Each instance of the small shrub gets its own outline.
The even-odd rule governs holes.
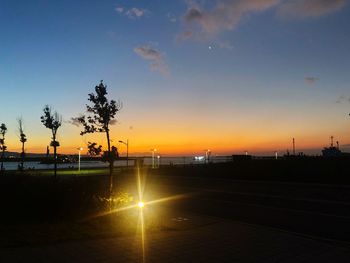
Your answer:
[[[96,203],[98,208],[103,210],[108,208],[115,209],[120,208],[124,206],[128,205],[133,202],[134,199],[132,195],[128,193],[123,191],[119,191],[110,198],[98,196],[94,196],[95,203]]]

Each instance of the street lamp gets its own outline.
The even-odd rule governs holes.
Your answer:
[[[161,156],[159,154],[157,157],[157,166],[159,169],[160,165],[160,160]]]
[[[76,149],[78,149],[78,170],[80,174],[80,170],[81,156],[81,152],[83,149],[84,148],[80,147]]]
[[[209,163],[210,153],[211,151],[208,149],[203,151],[205,151],[205,162],[208,163]]]
[[[129,142],[127,138],[126,142],[125,142],[121,140],[119,140],[119,143],[121,143],[125,145],[126,145],[127,149],[127,157],[126,155],[127,161],[127,168],[128,166],[128,153],[129,149],[128,151],[129,146]]]
[[[151,149],[152,153],[152,167],[154,170],[155,166],[155,151],[156,153],[157,149]]]

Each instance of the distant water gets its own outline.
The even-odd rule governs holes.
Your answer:
[[[202,164],[206,161],[204,159],[200,160],[195,160],[195,157],[167,157],[155,158],[155,165],[175,165]],[[38,170],[53,169],[53,164],[41,164],[38,162],[25,162],[24,165],[25,169],[32,168]],[[108,163],[106,163],[99,161],[81,161],[81,169],[94,167],[99,168],[108,167]],[[4,162],[4,166],[6,170],[17,170],[19,162]],[[64,169],[69,168],[78,169],[78,163],[67,163],[65,164],[58,164],[58,169]],[[211,157],[210,162],[218,163],[219,162],[226,162],[232,159],[228,157],[222,157],[216,156],[218,157]],[[122,161],[115,161],[114,164],[115,167],[123,167],[127,165],[126,159]],[[152,157],[144,157],[144,165],[152,165]],[[129,160],[129,166],[133,166],[135,161]]]

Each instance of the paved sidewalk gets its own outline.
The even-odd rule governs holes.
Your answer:
[[[350,248],[344,247],[314,239],[302,237],[294,234],[263,227],[244,224],[237,222],[211,218],[205,218],[193,215],[186,217],[177,217],[169,218],[169,230],[161,232],[146,234],[145,262],[349,262],[350,256]],[[126,262],[143,262],[140,236],[126,237],[90,240],[75,242],[70,242],[41,247],[8,248],[0,251],[0,262]]]

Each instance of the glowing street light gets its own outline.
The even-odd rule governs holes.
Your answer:
[[[153,170],[155,167],[155,151],[156,153],[157,149],[151,149],[152,155],[152,166]]]
[[[159,169],[160,165],[160,160],[161,156],[159,154],[157,157],[157,166]]]
[[[80,167],[81,159],[81,152],[83,149],[84,148],[81,147],[77,148],[78,152],[78,170],[80,174],[80,169],[81,165]]]
[[[143,203],[145,202],[139,201],[138,203],[138,207],[141,208],[143,208],[145,204]]]
[[[127,161],[127,168],[128,166],[128,158],[129,146],[129,142],[127,138],[126,142],[125,142],[121,140],[119,140],[119,143],[121,143],[125,145],[126,145],[127,149],[127,157],[126,155]]]

